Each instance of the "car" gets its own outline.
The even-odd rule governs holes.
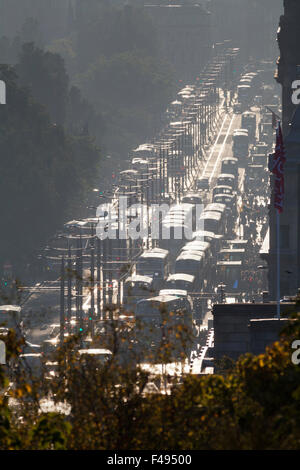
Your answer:
[[[233,195],[233,190],[231,186],[227,185],[218,185],[214,187],[213,192],[213,197],[217,195],[222,194]]]
[[[207,177],[201,177],[197,182],[197,189],[208,190],[210,189],[209,180],[209,178]]]
[[[204,198],[203,195],[199,195],[199,193],[195,193],[191,192],[184,195],[181,200],[182,203],[197,204],[201,204],[204,202]]]
[[[234,112],[234,113],[239,114],[241,114],[242,110],[242,107],[240,102],[236,102],[238,103],[235,103],[233,108]]]
[[[229,186],[232,188],[236,187],[237,181],[234,175],[222,173],[222,174],[219,175],[217,179],[217,186]]]

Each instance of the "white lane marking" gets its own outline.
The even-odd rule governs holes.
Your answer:
[[[227,121],[228,115],[226,114],[219,132],[217,137],[211,150],[208,160],[207,160],[204,168],[201,175],[202,176],[205,174],[206,170],[210,163],[210,161],[215,150],[215,148],[222,132],[226,121]]]
[[[215,173],[217,167],[221,156],[224,150],[226,143],[227,140],[235,117],[235,115],[233,115],[231,119],[230,124],[226,133],[226,135],[220,150],[214,166],[210,177],[209,180],[209,182],[211,182]]]

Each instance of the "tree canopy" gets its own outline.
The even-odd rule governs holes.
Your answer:
[[[103,139],[107,148],[122,157],[131,147],[152,136],[158,129],[160,115],[166,108],[171,99],[174,88],[172,71],[169,65],[160,58],[158,37],[153,24],[142,8],[126,6],[118,8],[110,6],[101,7],[90,4],[88,10],[82,8],[82,4],[78,2],[71,31],[67,37],[54,40],[47,48],[52,52],[59,52],[64,58],[73,81],[105,121],[107,131]]]
[[[39,248],[52,233],[59,228],[72,207],[79,202],[86,187],[91,184],[95,176],[95,169],[99,163],[99,152],[89,137],[81,135],[69,136],[61,125],[52,122],[46,109],[35,101],[30,93],[18,85],[15,70],[1,65],[0,73],[7,86],[7,104],[0,108],[1,131],[0,136],[1,220],[1,238],[0,257],[3,261],[8,260],[14,264],[20,265],[22,260]]]

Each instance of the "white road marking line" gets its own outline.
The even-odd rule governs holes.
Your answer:
[[[235,115],[233,115],[230,122],[228,129],[226,133],[225,138],[222,145],[217,158],[210,177],[209,180],[209,182],[211,182],[215,173],[217,167],[221,156],[224,150],[226,143],[227,140],[235,117]]]

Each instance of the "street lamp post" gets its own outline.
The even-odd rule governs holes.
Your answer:
[[[94,256],[95,252],[94,247],[95,249],[94,243],[95,239],[94,238],[94,226],[95,225],[91,224],[91,234],[90,249],[91,263],[90,267],[91,281],[91,304],[89,320],[90,324],[90,328],[92,337],[93,339],[94,333],[95,311],[95,306],[94,285],[95,265]]]

